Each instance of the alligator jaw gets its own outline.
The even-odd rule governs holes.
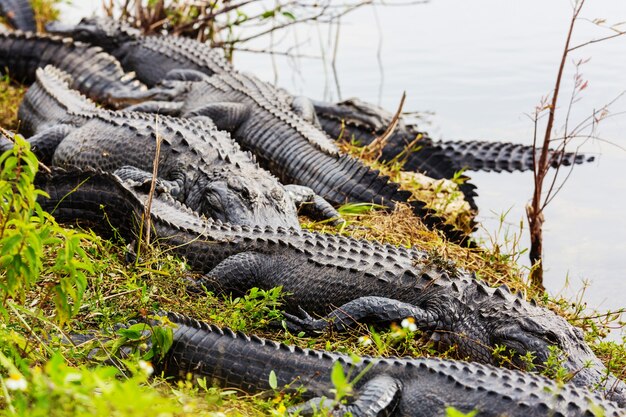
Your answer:
[[[73,32],[75,26],[66,24],[62,22],[58,21],[53,21],[46,24],[45,27],[46,31],[53,34],[65,36],[70,36]]]

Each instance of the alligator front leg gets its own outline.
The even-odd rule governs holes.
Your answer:
[[[294,112],[308,122],[321,129],[321,125],[316,113],[314,104],[308,97],[302,96],[294,96],[291,102],[291,107]]]
[[[210,76],[202,72],[190,69],[175,69],[168,72],[162,80],[178,81],[189,82],[193,82],[204,81],[210,78]]]
[[[292,184],[289,184],[284,186],[290,197],[295,204],[301,214],[307,215],[309,217],[314,220],[331,220],[331,225],[339,225],[345,223],[338,211],[327,201],[323,198],[315,193],[311,188],[304,186]]]
[[[152,173],[140,169],[133,166],[122,166],[113,173],[123,181],[134,187],[141,188],[149,187],[152,182]],[[183,186],[180,181],[170,181],[159,178],[157,178],[155,188],[160,193],[168,193],[175,197],[181,193]]]
[[[375,296],[368,296],[355,299],[337,308],[321,319],[314,319],[302,309],[300,309],[301,318],[284,312],[288,329],[293,332],[318,333],[329,328],[342,332],[346,331],[360,323],[366,323],[381,326],[413,317],[415,326],[420,329],[431,329],[436,325],[437,321],[433,314],[429,314],[426,310],[411,304],[388,298]]]
[[[344,415],[350,415],[356,417],[392,415],[401,398],[402,392],[402,385],[400,381],[388,375],[383,374],[375,377],[359,388],[356,394],[357,399],[347,404],[340,404],[334,407],[331,411],[331,415],[343,416]],[[292,413],[299,412],[299,415],[307,416],[311,416],[323,409],[333,402],[326,398],[316,397],[299,406],[293,407],[289,410]]]
[[[205,116],[210,118],[214,122],[218,129],[232,132],[236,130],[241,124],[245,120],[249,117],[250,110],[246,104],[234,102],[216,102],[203,105],[203,106],[185,114],[184,117],[192,117]]]
[[[244,294],[247,289],[254,287],[266,287],[262,285],[266,278],[283,274],[289,276],[299,267],[294,263],[289,261],[285,257],[261,253],[253,251],[248,251],[235,254],[226,258],[218,264],[202,278],[190,284],[189,291],[196,293],[201,293],[203,288],[209,291],[221,293]]]
[[[142,91],[134,91],[130,92],[122,91],[117,91],[110,94],[109,102],[116,108],[125,108],[130,105],[137,104],[148,101],[158,101],[167,102],[174,101],[185,95],[189,88],[190,83],[180,82],[172,81],[174,82],[165,82],[148,90]]]

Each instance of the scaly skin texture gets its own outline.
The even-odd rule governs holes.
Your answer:
[[[610,374],[584,341],[582,332],[552,312],[511,293],[506,287],[491,288],[463,270],[453,268],[446,271],[433,264],[422,251],[335,236],[282,228],[235,226],[201,219],[175,202],[158,199],[153,202],[151,214],[155,234],[196,269],[207,272],[202,284],[213,291],[242,295],[253,286],[267,290],[281,285],[286,296],[285,307],[287,312],[296,313],[300,307],[315,315],[327,315],[335,320],[333,326],[340,330],[352,324],[353,319],[383,325],[412,315],[421,330],[437,339],[439,349],[454,346],[459,357],[484,363],[494,363],[492,349],[497,345],[515,350],[519,355],[533,354],[539,366],[549,357],[549,346],[554,345],[563,351],[564,366],[574,374],[572,381],[575,385],[602,389],[622,406],[626,404],[625,385]],[[132,238],[134,225],[141,217],[145,196],[127,187],[110,174],[71,172],[38,177],[39,184],[52,198],[41,202],[44,208],[50,208],[59,221],[78,221],[106,232],[107,223],[102,221],[104,214],[125,237]],[[514,363],[523,368],[524,362],[515,355]]]
[[[326,407],[331,407],[334,387],[330,377],[334,364],[338,362],[350,379],[363,374],[353,387],[353,394],[347,398],[347,403],[333,409],[334,416],[350,412],[354,417],[376,415],[418,417],[446,416],[445,407],[453,407],[462,412],[479,411],[478,416],[560,417],[594,416],[594,410],[603,409],[606,417],[621,415],[621,411],[613,404],[592,393],[568,384],[560,386],[544,377],[468,362],[420,358],[380,358],[364,357],[357,359],[345,355],[294,347],[212,326],[175,313],[169,313],[166,318],[173,323],[173,345],[158,366],[168,375],[185,379],[189,373],[227,388],[233,388],[252,394],[270,390],[269,375],[273,371],[276,376],[278,389],[293,393],[301,388],[305,390],[301,397],[309,401],[304,407],[317,403],[324,396]]]
[[[421,149],[408,156],[404,167],[408,170],[419,170],[434,178],[450,178],[453,173],[460,170],[507,172],[533,170],[533,151],[532,146],[511,143],[478,141],[433,141],[426,133],[418,131],[415,126],[406,125],[401,121],[384,148],[382,155],[384,160],[391,160],[403,151],[409,143],[419,136],[417,144]],[[337,138],[341,136],[349,140],[353,138],[365,145],[384,133],[394,116],[378,106],[354,98],[338,103],[314,102],[316,113],[324,130],[332,137]],[[555,168],[561,164],[567,166],[591,161],[595,158],[570,152],[562,153],[551,151],[550,158],[551,166]]]
[[[6,18],[9,24],[14,28],[20,30],[34,32],[37,30],[34,12],[29,1],[27,0],[0,0],[0,15]]]
[[[392,122],[393,115],[379,107],[353,98],[337,104],[317,101],[312,102],[321,127],[330,137],[350,142],[354,141],[363,146],[369,145],[377,138],[383,136]],[[434,179],[453,178],[463,167],[456,160],[435,145],[426,133],[417,131],[411,126],[407,126],[401,117],[396,127],[387,139],[380,155],[380,161],[389,161],[398,160],[403,162],[402,170],[424,173]],[[476,186],[470,183],[468,176],[463,176],[463,183],[458,186],[473,210],[478,210],[475,200],[476,194]]]
[[[224,58],[221,50],[211,48],[207,45],[187,38],[168,36],[144,36],[137,30],[124,23],[107,18],[85,18],[75,26],[67,26],[59,22],[51,22],[46,27],[49,32],[71,37],[76,40],[99,46],[118,59],[127,71],[135,71],[140,80],[150,86],[157,84],[172,70],[183,69],[194,70],[208,75],[233,71],[232,67]]]
[[[143,82],[151,86],[163,79],[173,69],[183,69],[196,71],[209,75],[235,71],[224,59],[220,52],[194,40],[170,36],[144,36],[138,31],[123,23],[104,18],[85,18],[77,26],[65,26],[59,23],[50,24],[48,29],[53,32],[73,37],[74,39],[100,46],[121,60],[127,71],[135,71]],[[532,147],[512,143],[469,141],[433,141],[424,133],[401,122],[382,152],[382,160],[391,160],[398,155],[419,135],[419,151],[406,156],[404,170],[423,172],[433,178],[450,178],[460,169],[492,171],[532,170]],[[354,98],[337,104],[320,102],[315,102],[315,113],[325,131],[333,138],[338,138],[343,130],[343,138],[355,138],[365,145],[384,133],[391,122],[393,115],[377,106]],[[556,168],[561,158],[565,166],[594,159],[571,153],[561,154],[555,153],[551,165]],[[475,186],[466,182],[461,188],[474,209]],[[293,98],[285,94],[282,99],[289,101]]]
[[[117,112],[100,109],[76,92],[68,88],[61,72],[51,66],[39,71],[36,84],[30,88],[20,108],[20,117],[24,122],[25,128],[39,135],[29,140],[36,146],[45,161],[57,166],[89,167],[112,171],[124,168],[127,175],[139,182],[150,182],[158,136],[161,140],[159,167],[159,178],[169,182],[166,187],[181,201],[196,210],[212,218],[239,224],[266,224],[298,227],[297,213],[283,186],[272,176],[256,164],[250,154],[243,152],[227,134],[198,121],[128,112]],[[51,137],[59,137],[55,143],[49,144]]]
[[[298,184],[309,187],[332,204],[368,202],[391,208],[398,202],[409,202],[414,212],[432,229],[441,230],[449,239],[459,242],[465,242],[468,236],[439,217],[422,202],[411,198],[411,192],[398,190],[398,184],[389,181],[388,176],[382,176],[379,171],[370,169],[357,159],[340,153],[336,146],[324,132],[292,111],[286,103],[282,92],[248,74],[229,72],[206,77],[203,81],[188,82],[172,80],[153,90],[159,94],[167,90],[176,91],[175,98],[180,102],[180,110],[174,114],[184,117],[209,116],[219,128],[229,131],[242,147],[254,153],[262,166],[277,176],[283,183]],[[160,105],[151,103],[158,111]]]
[[[188,83],[171,81],[172,99],[183,104],[183,110],[168,113],[184,117],[201,114],[213,118],[219,127],[229,131],[242,147],[254,153],[262,165],[276,175],[284,183],[308,186],[323,198],[335,205],[351,202],[371,202],[392,208],[397,201],[406,202],[411,193],[398,191],[398,185],[390,182],[376,171],[369,169],[356,159],[340,154],[332,140],[316,126],[292,111],[286,93],[254,77],[236,72],[221,56],[219,52],[193,40],[168,36],[146,37],[127,25],[103,18],[82,19],[76,27],[65,27],[61,24],[50,24],[48,30],[100,46],[118,58],[127,71],[134,71],[141,80],[152,86],[175,69],[191,70],[206,75],[219,74],[203,82]],[[451,240],[465,242],[467,235],[449,224],[425,207],[425,202],[411,201],[414,212],[423,219],[428,227],[440,229]],[[172,103],[156,104],[154,110],[162,111]],[[212,103],[217,105],[207,108]]]
[[[119,101],[115,98],[119,95],[124,97],[144,91],[146,87],[131,74],[126,74],[116,59],[104,52],[101,48],[75,41],[71,39],[48,35],[18,32],[0,33],[0,72],[8,71],[11,77],[19,82],[32,83],[35,79],[35,71],[50,64],[55,66],[68,73],[72,76],[72,88],[80,91],[90,98],[101,103],[114,104]]]

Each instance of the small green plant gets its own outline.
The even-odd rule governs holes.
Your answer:
[[[549,352],[548,359],[543,363],[544,368],[541,372],[541,374],[558,382],[566,382],[571,377],[570,373],[564,365],[566,361],[565,355],[563,354],[562,350],[555,346],[548,346]]]
[[[152,388],[148,383],[149,369],[137,362],[133,373],[125,379],[117,379],[122,373],[114,367],[106,366],[91,369],[69,366],[60,354],[56,354],[43,366],[35,366],[21,372],[15,369],[10,370],[9,376],[0,378],[4,394],[0,400],[4,406],[0,416],[60,416],[116,416],[145,415],[176,416],[181,405],[174,397],[168,398]]]
[[[460,411],[453,407],[447,407],[446,410],[446,417],[473,417],[477,415],[478,411],[475,410],[468,413],[464,413]]]
[[[283,319],[280,307],[282,303],[282,287],[278,287],[268,290],[264,290],[254,287],[247,294],[242,297],[233,298],[229,297],[224,297],[224,305],[220,305],[219,309],[210,315],[210,319],[215,322],[220,323],[234,330],[244,330],[249,331],[267,326],[270,322],[279,322]]]
[[[15,135],[15,147],[0,156],[0,296],[2,300],[0,311],[5,311],[8,299],[16,300],[23,303],[27,293],[36,283],[44,281],[49,290],[47,296],[53,300],[59,322],[64,323],[77,312],[80,307],[87,281],[85,273],[92,272],[92,266],[82,246],[89,239],[88,235],[64,229],[58,226],[51,215],[43,211],[36,199],[45,197],[45,193],[35,188],[34,182],[38,167],[38,162],[29,145],[20,135]],[[42,263],[47,254],[55,261],[52,265]]]

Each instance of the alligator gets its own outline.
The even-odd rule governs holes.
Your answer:
[[[507,172],[533,170],[533,146],[503,142],[473,141],[434,141],[424,132],[420,132],[415,125],[406,124],[401,120],[394,132],[388,139],[382,153],[382,160],[392,160],[404,152],[407,147],[417,139],[415,145],[419,147],[419,152],[414,152],[407,155],[403,168],[410,171],[421,171],[434,178],[449,178],[459,170]],[[383,134],[395,116],[380,107],[356,98],[352,98],[338,103],[332,103],[313,101],[315,111],[323,129],[333,138],[354,139],[362,145],[367,145]],[[550,150],[549,162],[553,168],[563,165],[567,166],[593,161],[594,157],[572,152],[561,152]]]
[[[234,71],[232,65],[225,60],[222,50],[211,48],[207,45],[192,39],[172,36],[144,36],[141,31],[123,22],[104,17],[83,18],[77,25],[69,26],[57,21],[48,23],[45,28],[48,32],[64,36],[69,36],[75,40],[99,46],[118,59],[127,71],[134,71],[140,80],[150,86],[154,86],[162,80],[172,71],[183,69],[192,70],[208,75]]]
[[[115,97],[125,97],[146,90],[146,86],[137,80],[134,75],[125,73],[117,60],[98,47],[56,36],[21,32],[17,31],[8,33],[0,33],[0,73],[7,71],[14,80],[26,83],[34,83],[36,70],[50,64],[55,66],[69,73],[72,77],[72,88],[80,91],[93,100],[113,106],[117,106],[120,100]]]
[[[162,358],[155,363],[157,373],[170,377],[185,379],[192,375],[227,388],[233,388],[249,394],[272,392],[269,375],[273,372],[277,379],[274,389],[284,393],[297,394],[307,402],[293,407],[290,411],[300,411],[300,415],[309,415],[322,407],[332,410],[332,415],[373,416],[404,416],[408,417],[445,416],[447,407],[453,407],[462,412],[478,411],[479,416],[560,417],[595,416],[601,409],[606,417],[623,415],[623,410],[598,395],[569,384],[559,385],[543,377],[522,372],[469,362],[424,358],[387,358],[361,357],[294,347],[212,325],[175,313],[157,313],[144,330],[147,339],[155,325],[172,330],[173,343]],[[352,392],[342,404],[335,402],[331,372],[338,362],[346,375],[354,379]]]
[[[238,224],[267,224],[298,227],[298,219],[294,204],[289,194],[292,190],[301,191],[301,187],[282,186],[271,174],[260,168],[249,153],[242,151],[237,143],[226,133],[211,126],[204,120],[183,119],[139,113],[114,111],[97,108],[95,104],[68,87],[66,74],[51,66],[37,70],[37,81],[28,91],[19,109],[24,131],[34,134],[29,140],[43,162],[57,166],[93,167],[116,172],[125,178],[143,184],[151,183],[154,156],[156,151],[157,137],[161,139],[159,165],[159,188],[168,191],[194,209],[210,217]]]
[[[0,15],[6,19],[13,28],[25,31],[35,32],[37,28],[34,12],[30,3],[28,0],[0,0]]]
[[[253,287],[267,290],[281,286],[285,295],[284,307],[289,326],[296,330],[300,328],[321,330],[331,327],[340,331],[359,321],[381,326],[412,316],[425,337],[430,335],[437,348],[444,350],[454,345],[458,357],[489,364],[497,364],[492,352],[496,345],[516,352],[512,359],[515,366],[524,369],[531,357],[539,367],[550,357],[553,345],[562,352],[563,366],[572,373],[572,382],[579,386],[602,387],[610,398],[626,407],[626,384],[611,375],[585,342],[581,331],[551,311],[525,299],[520,293],[514,294],[505,286],[493,288],[480,281],[472,274],[451,266],[442,267],[428,258],[427,253],[416,248],[397,247],[335,235],[323,234],[281,227],[233,225],[201,217],[165,195],[154,200],[150,214],[156,237],[185,259],[193,269],[206,273],[193,287],[202,286],[211,291],[241,296]],[[129,241],[137,234],[133,227],[144,214],[145,193],[124,183],[112,174],[80,171],[58,172],[37,174],[37,183],[51,198],[40,200],[42,208],[50,211],[61,222],[77,222],[107,236],[111,235],[111,225]],[[325,319],[297,318],[300,308]]]

